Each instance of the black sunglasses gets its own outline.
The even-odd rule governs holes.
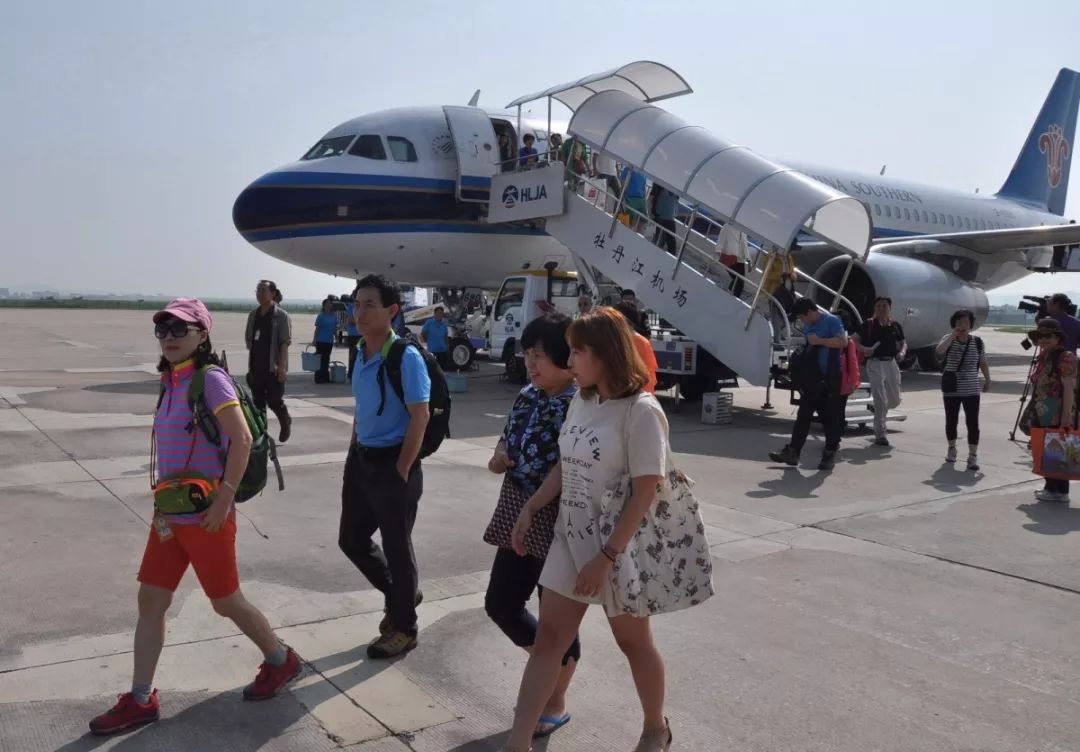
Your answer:
[[[170,334],[176,339],[184,338],[192,330],[201,331],[200,327],[178,319],[173,319],[155,324],[154,331],[155,336],[159,339],[164,339]]]

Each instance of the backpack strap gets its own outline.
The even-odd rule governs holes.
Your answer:
[[[209,442],[220,449],[222,441],[221,430],[208,408],[205,401],[205,379],[208,371],[219,368],[213,365],[207,365],[194,371],[187,395],[188,405],[192,414],[192,429],[196,426],[201,430]]]
[[[380,402],[377,415],[382,416],[385,405],[385,381],[388,377],[392,387],[399,400],[405,406],[405,399],[402,380],[402,362],[405,350],[414,343],[400,336],[392,343],[385,360],[380,365],[377,375],[377,380],[380,390]]]

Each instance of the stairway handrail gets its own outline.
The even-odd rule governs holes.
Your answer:
[[[785,341],[791,341],[791,327],[787,312],[775,297],[763,289],[764,276],[756,285],[756,291],[753,301],[749,306],[751,318],[755,313],[765,316],[764,312],[757,307],[757,302],[762,296],[782,314],[779,318],[784,322]],[[606,185],[602,188],[595,183],[589,182],[591,186],[597,189],[599,195],[610,196],[616,199],[616,209],[615,213],[609,213],[606,208],[593,204],[595,208],[599,209],[613,218],[614,222],[608,237],[614,236],[614,223],[618,222],[617,217],[621,210],[640,217],[647,222],[652,222],[651,218],[636,209],[625,205],[624,199],[625,189],[625,181],[623,187],[622,195],[616,196],[607,189]],[[754,287],[755,282],[724,265],[707,253],[693,246],[688,246],[693,255],[705,262],[707,272],[711,272],[712,265],[717,264],[730,276],[739,278]],[[682,264],[682,252],[687,249],[688,244],[685,239],[656,223],[656,230],[671,235],[680,247],[680,255],[672,257],[675,272]],[[567,164],[565,172],[585,182],[588,178],[574,171]],[[655,245],[656,243],[642,235],[643,239]],[[573,193],[583,200],[589,200],[573,191]],[[769,316],[768,319],[771,327],[773,317]],[[707,236],[703,236],[708,242],[713,243]],[[745,328],[749,327],[750,317]],[[722,289],[714,282],[717,289]],[[691,231],[692,227],[684,225]],[[705,219],[712,222],[707,216]]]

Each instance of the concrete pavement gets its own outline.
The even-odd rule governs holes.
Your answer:
[[[213,612],[190,574],[177,593],[157,682],[163,701],[163,721],[130,735],[103,740],[85,736],[86,722],[129,686],[136,572],[151,510],[147,465],[156,355],[148,315],[129,312],[0,310],[6,346],[0,353],[0,604],[0,750],[362,750],[366,752],[496,751],[508,726],[524,657],[483,614],[483,595],[493,550],[480,540],[499,487],[484,468],[515,392],[487,365],[455,401],[453,438],[428,462],[415,542],[424,592],[420,647],[400,661],[372,664],[363,653],[381,615],[382,602],[336,548],[340,477],[351,414],[346,387],[312,384],[295,361],[287,395],[296,420],[293,439],[281,449],[287,486],[242,506],[239,552],[244,590],[307,662],[303,679],[279,699],[254,705],[238,699],[261,659],[254,648]],[[668,707],[678,750],[795,751],[1080,751],[1080,663],[1075,646],[1080,614],[1080,509],[1035,504],[1024,448],[1007,441],[1027,363],[1015,335],[987,333],[996,387],[984,400],[979,474],[944,464],[943,417],[934,375],[904,374],[906,422],[897,424],[891,450],[873,447],[868,436],[848,436],[833,474],[815,471],[820,435],[810,439],[801,469],[775,467],[765,455],[787,439],[793,410],[774,394],[775,411],[761,411],[761,390],[737,389],[734,425],[702,426],[692,405],[670,413],[673,445],[702,502],[716,562],[717,596],[699,608],[654,620],[654,631],[668,666]],[[582,630],[583,660],[569,698],[574,720],[537,750],[630,750],[641,718],[629,673],[600,613],[590,613]],[[213,342],[243,371],[243,316],[219,314]],[[295,331],[306,332],[310,321],[297,316]]]

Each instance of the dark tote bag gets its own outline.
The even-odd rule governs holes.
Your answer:
[[[528,501],[530,495],[511,480],[509,476],[504,476],[503,482],[495,510],[483,537],[485,542],[503,548],[512,549],[512,532],[522,509]],[[559,505],[556,501],[544,507],[534,516],[532,525],[526,535],[526,553],[541,559],[545,558],[552,542],[554,527]]]
[[[969,347],[973,338],[969,336],[955,370],[944,370],[941,377],[941,389],[943,393],[955,393],[958,388],[958,377],[957,373],[963,365]]]

